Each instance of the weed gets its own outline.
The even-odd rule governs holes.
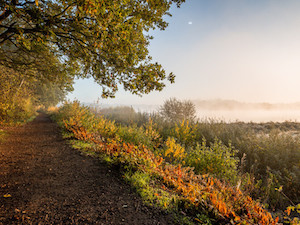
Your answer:
[[[127,171],[125,174],[126,179],[134,185],[138,191],[150,204],[154,204],[164,208],[169,208],[175,211],[179,214],[183,210],[188,217],[193,218],[192,221],[199,223],[203,223],[208,221],[221,224],[226,223],[253,224],[276,224],[278,219],[274,220],[271,215],[258,203],[239,189],[215,177],[230,179],[229,177],[235,177],[237,173],[237,164],[238,160],[235,157],[236,152],[230,144],[225,145],[220,141],[216,139],[208,145],[203,141],[201,145],[196,145],[199,149],[186,151],[179,143],[176,143],[175,137],[166,139],[166,147],[165,156],[153,153],[162,151],[150,148],[160,148],[160,146],[147,144],[147,142],[153,140],[153,137],[146,139],[141,134],[144,128],[132,127],[118,127],[112,122],[101,117],[97,117],[93,114],[85,107],[81,106],[76,102],[64,106],[60,109],[56,118],[60,119],[60,124],[67,130],[73,133],[75,138],[88,144],[79,143],[79,148],[90,148],[91,142],[95,147],[95,151],[106,155],[114,163],[121,165]],[[196,166],[201,165],[195,170],[188,166],[189,164]],[[138,137],[132,137],[138,133]],[[208,172],[203,175],[203,171]],[[188,161],[184,163],[183,159]],[[212,167],[216,164],[215,168]]]

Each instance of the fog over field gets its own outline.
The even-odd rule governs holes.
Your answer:
[[[236,109],[232,110],[215,110],[201,109],[197,108],[197,116],[201,119],[205,119],[210,118],[208,119],[222,120],[226,122],[234,122],[238,121],[249,122],[286,122],[284,121],[300,122],[300,110],[286,110],[288,109],[281,110],[277,109],[269,110],[260,109],[246,110],[245,109],[241,110]]]
[[[258,1],[244,0],[239,1],[205,0],[189,0],[179,9],[175,7],[171,8],[172,17],[165,18],[169,24],[166,30],[162,32],[155,30],[149,33],[155,37],[150,41],[149,50],[154,62],[159,62],[167,72],[172,72],[176,75],[175,84],[165,82],[166,86],[161,92],[151,92],[141,98],[123,90],[121,86],[114,99],[103,100],[103,104],[150,105],[160,105],[171,96],[180,99],[199,99],[204,100],[219,99],[231,99],[241,102],[252,102],[287,103],[300,102],[300,69],[299,65],[300,53],[300,1],[292,0],[262,0]],[[233,112],[224,107],[224,112],[206,109],[202,111],[199,108],[199,116],[211,116],[224,117],[228,119],[263,120],[273,119],[277,120],[294,119],[299,118],[299,113],[293,109],[289,111],[285,108],[282,112],[280,108],[270,112],[250,109],[248,114],[245,110]],[[98,85],[90,79],[77,80],[75,84],[75,91],[69,95],[70,100],[75,98],[83,102],[92,102],[101,96]]]
[[[201,120],[210,120],[212,119],[217,121],[234,122],[238,121],[247,122],[283,122],[287,121],[296,122],[300,122],[300,102],[296,103],[283,104],[283,103],[274,104],[262,102],[263,103],[250,103],[242,102],[231,100],[222,100],[218,99],[216,100],[192,100],[196,107],[197,113],[197,117]],[[158,111],[161,105],[149,104],[135,104],[131,105],[123,104],[101,104],[101,103],[97,106],[101,108],[106,108],[120,106],[129,106],[134,108],[138,112],[147,112],[149,113]],[[89,106],[91,104],[85,103]]]
[[[259,103],[249,103],[241,102],[230,100],[211,100],[209,101],[199,100],[194,101],[197,109],[197,115],[200,119],[211,118],[218,120],[223,120],[227,122],[243,121],[244,122],[271,122],[269,121],[278,122],[291,121],[296,122],[300,122],[300,103],[281,104]]]
[[[191,99],[196,105],[198,118],[209,118],[222,119],[226,121],[265,122],[272,121],[276,122],[291,121],[300,122],[300,69],[299,65],[300,53],[300,13],[299,15],[300,1],[290,0],[283,1],[277,0],[265,0],[257,1],[245,0],[241,1],[201,0],[189,0],[179,9],[175,7],[171,8],[172,17],[165,18],[170,25],[163,33],[156,30],[149,32],[155,37],[150,42],[149,51],[154,61],[161,63],[167,72],[172,72],[176,75],[175,84],[165,83],[166,87],[160,92],[155,91],[141,97],[132,94],[120,88],[114,99],[101,99],[101,103],[108,106],[123,105],[131,106],[138,111],[154,111],[168,99],[172,97],[179,99]],[[82,102],[96,102],[101,95],[98,85],[90,79],[75,81],[75,91],[67,97],[71,99],[77,99]],[[216,99],[231,99],[229,100],[214,100]]]

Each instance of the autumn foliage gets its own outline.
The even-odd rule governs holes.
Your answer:
[[[68,131],[73,133],[75,138],[89,143],[93,144],[93,151],[110,157],[122,164],[125,164],[134,170],[149,174],[153,178],[154,186],[164,190],[165,192],[174,194],[179,197],[177,200],[183,202],[186,209],[196,210],[200,213],[205,212],[216,217],[219,224],[259,224],[263,225],[272,224],[277,224],[279,218],[273,219],[270,213],[250,197],[241,192],[239,188],[231,186],[207,174],[200,175],[195,173],[193,168],[181,165],[180,163],[175,164],[171,164],[163,157],[154,153],[155,152],[142,144],[138,145],[124,142],[118,134],[118,128],[113,122],[97,116],[90,112],[88,108],[81,106],[76,102],[63,106],[56,117],[60,124]],[[178,152],[181,153],[182,149],[177,149]],[[158,199],[160,194],[156,193]],[[169,151],[166,156],[171,153]]]

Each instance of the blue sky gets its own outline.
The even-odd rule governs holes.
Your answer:
[[[151,33],[154,37],[150,45],[150,55],[165,68],[167,72],[174,72],[176,76],[175,84],[166,83],[166,88],[162,91],[144,95],[142,98],[121,90],[117,94],[115,99],[99,100],[105,104],[162,104],[164,100],[173,97],[181,99],[199,99],[203,100],[221,98],[249,102],[269,102],[273,103],[286,102],[300,102],[300,1],[295,0],[188,0],[180,8],[172,7],[171,11],[172,17],[168,17],[169,27],[164,31],[155,30]],[[82,102],[96,102],[101,95],[101,88],[90,79],[76,81],[74,92],[67,97],[72,100],[76,98]]]

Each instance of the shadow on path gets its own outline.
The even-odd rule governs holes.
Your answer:
[[[50,120],[49,116],[41,113],[34,121],[24,126],[6,129],[8,134],[4,143],[0,143],[0,224],[119,224],[141,225],[148,224],[173,224],[171,216],[154,209],[144,206],[140,198],[131,190],[130,186],[124,183],[117,172],[103,164],[98,159],[82,155],[65,143],[61,136],[58,126]]]

